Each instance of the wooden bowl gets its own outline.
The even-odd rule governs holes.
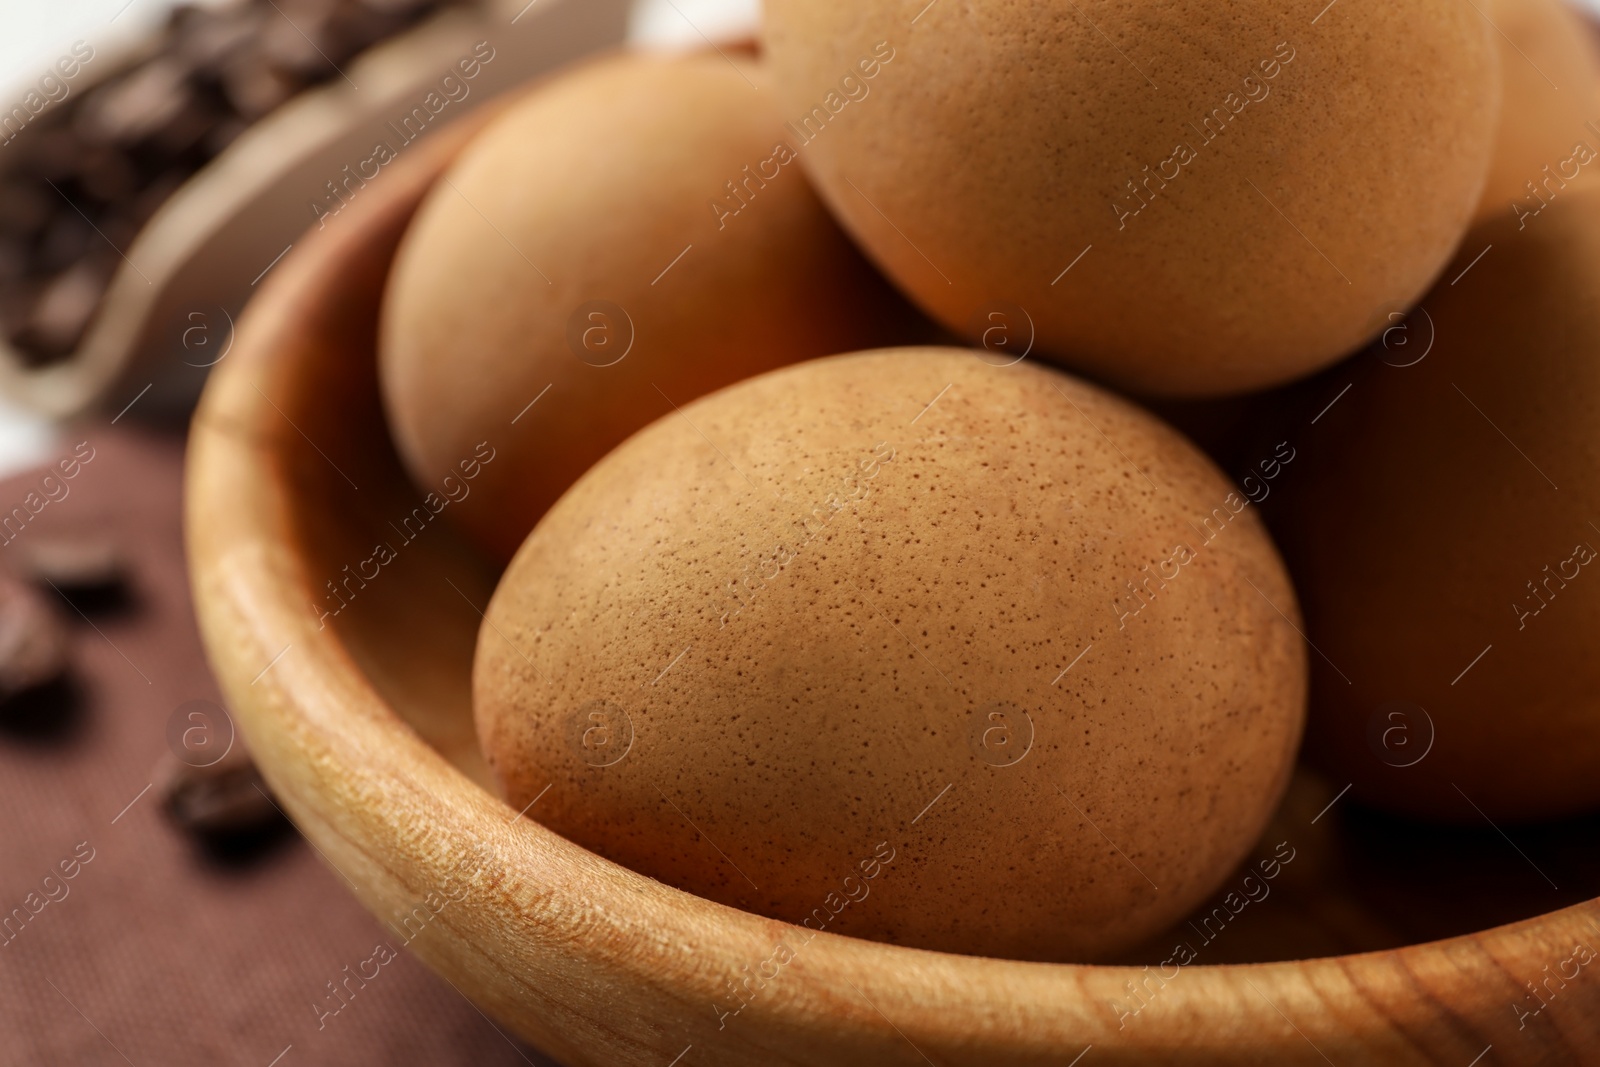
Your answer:
[[[497,573],[439,520],[409,537],[398,525],[421,502],[392,451],[375,384],[374,324],[390,258],[416,203],[471,130],[465,123],[430,140],[330,228],[296,244],[245,313],[234,355],[211,380],[193,425],[186,500],[192,581],[207,648],[245,736],[290,816],[369,909],[456,988],[518,1033],[570,1064],[974,1064],[1383,1064],[1570,1063],[1600,1057],[1600,962],[1575,963],[1576,946],[1600,946],[1600,909],[1593,900],[1477,932],[1426,943],[1303,961],[1215,965],[1212,961],[1317,953],[1320,945],[1377,945],[1472,906],[1474,870],[1535,881],[1497,830],[1457,845],[1473,866],[1446,881],[1395,874],[1436,832],[1355,813],[1333,788],[1303,778],[1276,823],[1298,856],[1260,922],[1184,967],[1151,950],[1139,966],[1044,965],[931,953],[821,933],[714,904],[619,867],[565,840],[496,798],[475,742],[468,693],[475,634]],[[1593,853],[1593,821],[1582,824],[1578,851]],[[1359,852],[1354,839],[1383,841],[1383,850]],[[380,543],[397,558],[373,564]]]

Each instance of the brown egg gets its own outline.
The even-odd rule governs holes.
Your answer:
[[[1399,366],[1371,362],[1298,445],[1302,459],[1277,500],[1287,509],[1274,515],[1305,602],[1308,636],[1316,648],[1308,754],[1373,803],[1410,814],[1475,824],[1556,816],[1600,806],[1600,566],[1590,567],[1600,542],[1600,297],[1600,190],[1567,194],[1522,228],[1509,216],[1477,229],[1407,327],[1433,343]]]
[[[1337,360],[1421,296],[1460,240],[1483,187],[1498,106],[1497,57],[1480,14],[1459,0],[1310,4],[1241,0],[1189,5],[1021,0],[977,5],[920,0],[770,0],[766,32],[774,83],[786,110],[791,143],[837,216],[898,285],[944,324],[975,338],[996,309],[1028,317],[1043,353],[1116,384],[1154,395],[1215,395],[1280,383]]]
[[[508,560],[544,510],[591,464],[640,426],[717,387],[796,360],[907,338],[916,317],[858,254],[828,216],[782,141],[782,123],[754,61],[737,51],[674,57],[622,55],[596,61],[540,85],[487,128],[456,161],[422,207],[397,256],[382,312],[380,364],[383,396],[399,450],[419,487],[432,492],[491,555]]]
[[[1473,222],[1507,214],[1521,217],[1534,212],[1566,190],[1593,186],[1600,175],[1600,67],[1593,31],[1565,0],[1497,0],[1485,6],[1499,31],[1494,38],[1500,50],[1502,105],[1487,182]]]
[[[473,691],[481,741],[512,806],[611,859],[708,898],[808,927],[936,949],[1019,958],[1088,959],[1129,945],[1178,918],[1218,885],[1254,842],[1284,788],[1301,731],[1306,668],[1293,589],[1256,515],[1191,444],[1140,409],[1082,381],[1024,363],[1000,368],[963,349],[895,349],[815,361],[740,383],[657,421],[606,457],[554,506],[513,560],[492,601],[478,646]]]

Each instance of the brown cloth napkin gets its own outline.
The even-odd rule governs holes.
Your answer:
[[[159,806],[152,772],[167,749],[167,719],[186,700],[222,700],[202,653],[189,598],[181,535],[182,436],[124,425],[87,424],[67,437],[62,456],[84,441],[94,453],[70,481],[52,484],[47,504],[0,551],[0,566],[24,539],[93,531],[114,534],[130,565],[127,594],[112,602],[57,601],[72,623],[74,666],[69,684],[22,717],[0,715],[0,1064],[295,1067],[308,1064],[547,1065],[553,1062],[516,1041],[405,950],[402,940],[367,914],[306,842],[287,828],[245,849],[210,850],[171,825]],[[41,470],[0,482],[0,515],[40,489]],[[329,983],[376,972],[342,987],[353,991],[335,1015]]]

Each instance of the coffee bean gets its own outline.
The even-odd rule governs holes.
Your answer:
[[[17,576],[43,585],[52,586],[64,592],[108,590],[119,585],[124,581],[125,569],[122,553],[111,538],[91,535],[71,536],[41,536],[28,539],[19,539],[8,547],[10,561]]]
[[[36,274],[52,276],[70,267],[83,257],[92,241],[99,240],[90,222],[73,210],[71,213],[57,213],[36,247],[31,267]]]
[[[201,76],[213,80],[217,79],[240,53],[250,46],[264,19],[264,12],[235,7],[215,10],[200,8],[177,9],[193,17],[175,26],[174,51]]]
[[[326,34],[327,19],[325,11],[320,17],[294,17],[286,13],[280,20],[268,22],[261,37],[262,55],[274,69],[306,82],[337,73],[327,53],[331,43]]]
[[[224,94],[231,105],[245,121],[254,121],[267,114],[287,100],[299,87],[299,83],[283,72],[274,68],[262,54],[253,52],[242,57],[224,73],[222,81]]]
[[[89,196],[105,205],[114,205],[133,195],[140,185],[140,174],[127,154],[109,146],[98,146],[83,152],[76,174],[78,184]]]
[[[187,92],[183,95],[181,107],[168,117],[150,138],[158,152],[168,156],[181,156],[202,142],[222,117],[222,112],[196,93]]]
[[[38,591],[7,576],[0,576],[0,704],[55,681],[65,672],[68,658],[68,633],[60,613],[53,603]]]
[[[24,334],[30,347],[45,352],[60,354],[70,353],[77,345],[95,313],[110,277],[92,258],[82,258],[47,284],[35,303]]]
[[[270,791],[241,741],[236,738],[230,751],[216,762],[203,766],[193,766],[167,754],[158,766],[155,777],[162,808],[177,826],[194,833],[213,837],[261,830],[280,820],[281,814],[269,798]]]
[[[175,59],[162,56],[100,87],[85,97],[75,127],[89,141],[131,146],[154,135],[181,113],[188,102],[187,69]]]

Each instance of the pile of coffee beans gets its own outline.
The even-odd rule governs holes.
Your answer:
[[[72,353],[89,326],[112,277],[141,227],[188,178],[228,147],[243,131],[303,89],[339,78],[352,57],[456,0],[242,0],[223,6],[179,6],[134,62],[108,78],[93,69],[94,49],[81,43],[50,78],[50,99],[19,90],[16,101],[0,101],[0,252],[0,329],[31,365],[45,365]],[[89,85],[75,92],[69,70]]]

